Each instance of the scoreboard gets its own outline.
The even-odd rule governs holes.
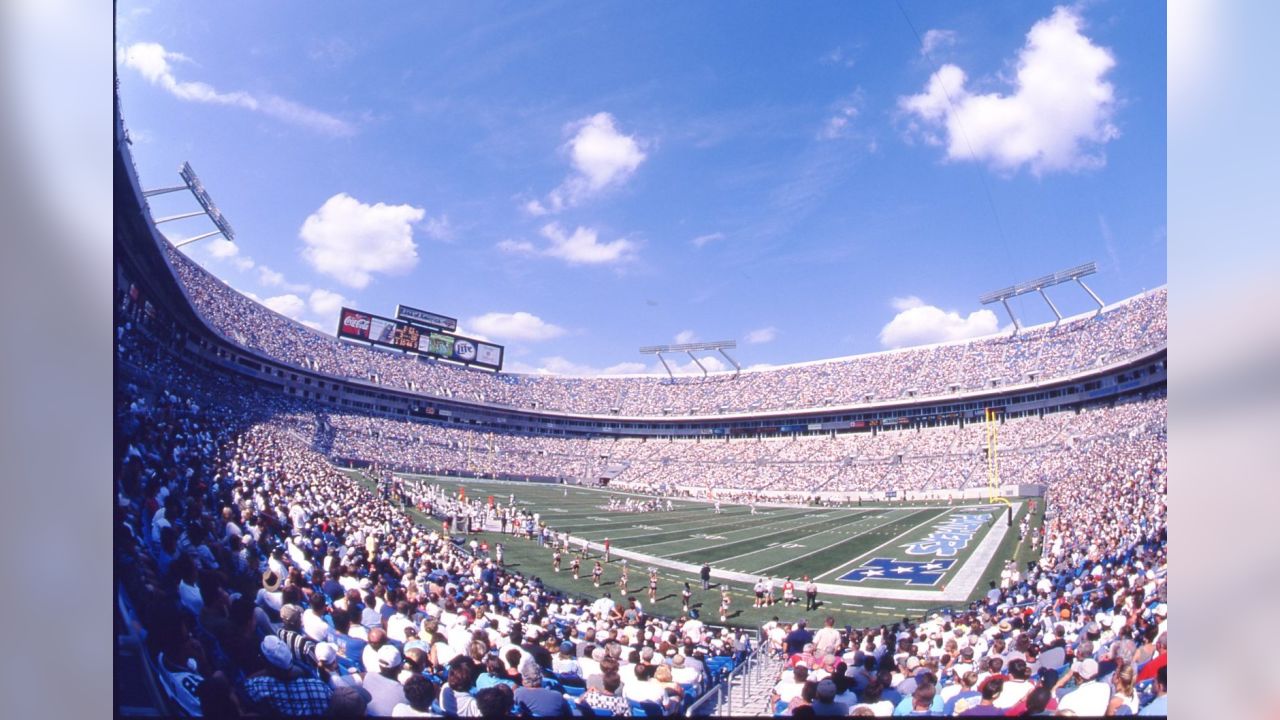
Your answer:
[[[341,309],[337,336],[457,362],[497,370],[501,369],[505,347],[464,337],[441,330],[430,330],[410,323],[383,317],[345,307]]]

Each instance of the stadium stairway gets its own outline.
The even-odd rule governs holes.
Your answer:
[[[751,661],[731,675],[714,711],[715,716],[770,716],[774,715],[770,700],[771,694],[778,681],[784,666],[783,658],[775,657],[763,649],[754,654]]]

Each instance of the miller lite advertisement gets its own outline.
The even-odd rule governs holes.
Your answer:
[[[453,351],[454,359],[464,362],[473,362],[476,358],[476,346],[474,342],[460,338],[458,338],[454,343]]]
[[[342,308],[340,318],[339,335],[367,340],[369,336],[369,331],[371,324],[372,316],[350,309]]]

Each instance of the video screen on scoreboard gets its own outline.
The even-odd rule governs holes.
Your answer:
[[[430,331],[409,323],[382,317],[342,307],[339,321],[338,336],[467,364],[485,367],[496,370],[501,370],[504,350],[502,346],[466,338],[441,331]]]
[[[441,357],[452,357],[455,338],[453,336],[438,332],[432,332],[428,334],[429,341],[427,351],[430,354]]]

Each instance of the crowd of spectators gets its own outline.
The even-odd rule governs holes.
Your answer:
[[[505,434],[446,427],[435,423],[338,412],[314,407],[276,415],[275,421],[308,438],[322,437],[327,453],[333,458],[370,459],[406,472],[517,478],[550,477],[588,485],[607,473],[614,488],[666,496],[707,497],[708,491],[725,500],[757,495],[774,500],[792,498],[806,503],[825,493],[853,492],[876,494],[911,491],[944,500],[967,488],[987,486],[987,428],[979,423],[910,429],[773,438],[661,439],[570,438]],[[1059,479],[1095,466],[1109,452],[1141,453],[1162,442],[1168,403],[1161,395],[1105,407],[1012,419],[999,425],[997,448],[1001,483],[1054,485]]]
[[[787,659],[773,695],[776,715],[1004,715],[1166,715],[1168,682],[1167,511],[1165,505],[1167,462],[1163,433],[1137,433],[1142,441],[1130,444],[1089,442],[1085,452],[1092,457],[1085,468],[1062,478],[1050,490],[1043,556],[1024,570],[1008,566],[984,598],[966,608],[877,628],[834,630],[832,623],[815,633],[798,623],[772,622],[765,627],[769,650]]]
[[[468,716],[566,712],[571,701],[627,715],[641,701],[675,715],[704,687],[714,658],[741,655],[743,638],[711,630],[697,619],[656,617],[603,597],[566,597],[414,520],[399,506],[332,467],[333,457],[363,457],[398,466],[400,460],[499,473],[585,477],[603,464],[623,466],[622,486],[694,495],[714,486],[719,497],[776,489],[809,500],[815,491],[909,489],[945,491],[986,483],[981,426],[761,440],[696,441],[580,440],[495,435],[323,410],[186,367],[161,346],[163,314],[127,298],[117,307],[114,550],[117,576],[164,687],[178,706],[193,714]],[[1044,552],[1025,568],[1008,568],[983,600],[964,608],[873,628],[807,630],[801,622],[774,621],[763,628],[769,651],[784,657],[788,667],[776,688],[778,714],[1164,714],[1167,700],[1167,403],[1158,396],[1109,408],[1007,421],[1000,430],[1003,481],[1045,484],[1046,523],[1031,541]],[[517,388],[523,383],[347,346],[281,319],[174,259],[189,291],[212,322],[240,342],[326,370],[355,375],[384,361],[428,370],[438,384],[415,389],[467,393],[472,376]],[[965,352],[1021,354],[1082,367],[1100,356],[1083,338],[1099,335],[1123,350],[1132,332],[1163,334],[1163,292],[1134,300],[1081,328],[1042,331],[1072,339],[965,343]],[[917,351],[920,363],[947,362],[935,348]]]
[[[537,578],[517,575],[431,526],[416,523],[396,504],[337,470],[294,431],[270,420],[281,402],[255,393],[229,392],[224,378],[209,377],[168,360],[164,351],[150,352],[137,323],[126,318],[117,337],[116,436],[114,555],[118,577],[137,614],[131,619],[154,657],[162,685],[176,705],[188,713],[235,717],[242,714],[422,716],[447,712],[462,716],[504,716],[508,710],[544,715],[568,713],[570,700],[631,715],[632,703],[654,703],[665,715],[679,712],[706,687],[708,664],[744,653],[744,639],[726,629],[717,632],[696,619],[652,617],[636,602],[625,608],[610,597],[576,598],[550,591]]]
[[[295,366],[434,396],[525,408],[600,415],[647,416],[708,414],[819,407],[914,396],[924,397],[1026,382],[1032,374],[1041,380],[1085,371],[1158,350],[1166,344],[1166,290],[1160,289],[1130,299],[1101,314],[1002,336],[744,372],[736,377],[728,373],[671,381],[664,376],[586,377],[502,373],[474,370],[409,354],[342,341],[287,318],[238,293],[168,245],[167,256],[196,308],[215,329],[239,344]]]

